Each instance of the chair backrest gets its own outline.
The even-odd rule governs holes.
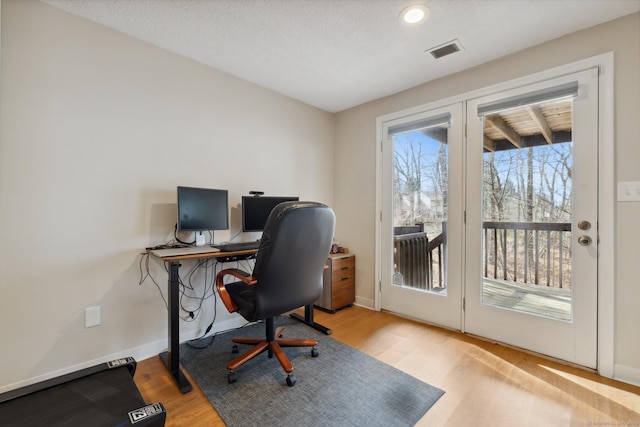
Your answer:
[[[311,304],[318,299],[322,291],[323,270],[330,251],[335,227],[335,215],[328,206],[314,202],[295,201],[281,203],[272,210],[264,229],[253,273],[259,283],[254,288],[256,299],[256,318],[266,318],[278,315],[305,305]]]

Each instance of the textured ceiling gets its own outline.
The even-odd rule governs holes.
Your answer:
[[[413,87],[434,79],[463,70],[569,33],[639,11],[640,0],[427,0],[421,2],[430,8],[430,18],[420,26],[402,26],[397,17],[406,5],[420,2],[408,0],[40,0],[57,7],[327,111],[336,112]],[[461,51],[437,60],[425,51],[456,39],[463,45]]]

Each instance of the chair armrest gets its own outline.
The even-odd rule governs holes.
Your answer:
[[[234,276],[236,278],[251,286],[257,284],[258,280],[251,275],[239,269],[226,269],[220,271],[216,276],[216,287],[219,295],[224,305],[230,313],[236,312],[238,308],[231,298],[228,291],[226,289],[224,282],[224,277],[228,275]]]

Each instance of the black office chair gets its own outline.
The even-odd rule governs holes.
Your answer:
[[[253,347],[227,364],[229,384],[236,381],[234,369],[266,350],[270,359],[274,354],[288,375],[286,381],[292,387],[296,381],[292,365],[280,346],[312,346],[311,356],[318,357],[317,340],[303,339],[287,339],[282,337],[284,328],[275,329],[275,317],[301,307],[312,304],[321,295],[323,273],[334,233],[335,219],[333,211],[323,204],[312,202],[285,202],[276,206],[271,212],[264,229],[252,275],[236,268],[223,270],[216,275],[216,286],[222,301],[230,312],[237,312],[250,322],[266,319],[266,338],[254,338],[248,337],[234,338],[234,352],[237,352],[237,344],[253,344]],[[230,275],[240,280],[224,285],[224,277]]]

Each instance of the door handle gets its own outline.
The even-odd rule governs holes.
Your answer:
[[[578,243],[583,246],[587,246],[591,244],[592,240],[589,236],[583,235],[578,237]]]
[[[590,222],[585,220],[580,220],[577,225],[580,230],[588,230],[591,228],[591,224]]]

